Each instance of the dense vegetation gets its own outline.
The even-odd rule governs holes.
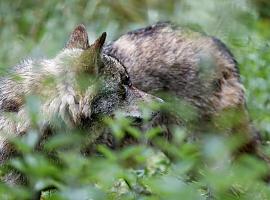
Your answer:
[[[84,140],[84,133],[64,134],[60,132],[51,138],[44,146],[47,151],[56,150],[61,160],[61,165],[52,162],[47,154],[33,151],[37,138],[38,133],[34,130],[30,132],[22,139],[14,141],[15,146],[23,153],[22,157],[11,160],[9,164],[29,177],[30,183],[29,187],[11,187],[0,182],[0,199],[28,199],[32,192],[50,185],[56,185],[60,190],[43,193],[43,199],[176,199],[270,199],[270,187],[259,178],[267,171],[264,163],[251,156],[244,156],[233,164],[229,162],[231,155],[234,140],[217,135],[205,134],[200,141],[188,143],[184,140],[187,133],[184,128],[179,127],[174,130],[175,140],[171,143],[158,139],[155,148],[143,144],[130,146],[120,150],[113,151],[104,146],[98,146],[99,156],[85,157],[80,154],[80,147]],[[264,151],[270,155],[270,149],[267,145],[270,135],[270,70],[267,68],[270,62],[270,6],[267,0],[250,1],[242,0],[203,0],[199,1],[191,0],[128,0],[110,1],[96,0],[40,1],[23,0],[15,2],[4,0],[0,2],[0,41],[1,45],[0,61],[1,73],[5,74],[7,68],[16,64],[23,58],[32,57],[36,58],[47,57],[53,57],[64,45],[70,32],[76,24],[83,23],[87,26],[91,42],[103,31],[107,32],[110,41],[127,31],[159,21],[171,21],[178,25],[186,26],[219,38],[229,46],[239,63],[242,80],[246,88],[247,105],[255,126],[259,129],[264,140]],[[136,129],[131,127],[125,118],[119,118],[105,120],[117,138],[121,139],[126,132],[142,140],[154,137],[159,133],[159,129],[154,129],[142,134]],[[35,98],[29,98],[27,103],[34,125],[38,120]],[[173,162],[163,154],[162,150],[169,152],[175,156]],[[5,166],[0,169],[3,174],[6,170]]]

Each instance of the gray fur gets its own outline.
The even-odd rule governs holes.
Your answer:
[[[82,127],[87,130],[92,134],[94,124],[98,124],[98,117],[101,115],[112,115],[116,110],[120,110],[127,116],[139,118],[143,116],[142,115],[139,104],[142,102],[161,101],[159,99],[149,94],[144,93],[132,86],[129,80],[129,76],[124,66],[114,58],[101,52],[106,36],[105,32],[91,45],[88,44],[88,39],[85,27],[80,24],[73,32],[67,45],[54,59],[30,60],[25,61],[12,69],[6,77],[1,78],[0,83],[0,164],[4,163],[15,151],[9,143],[8,139],[14,137],[19,137],[23,135],[32,128],[38,129],[40,133],[40,139],[45,139],[48,132],[53,132],[56,119],[60,120],[69,128],[78,128]],[[40,120],[33,128],[26,104],[26,99],[30,94],[38,97],[40,101]],[[24,182],[23,177],[15,173],[10,173],[3,179],[11,184]],[[87,82],[81,84],[81,79]]]
[[[211,133],[214,129],[217,132],[225,130],[226,134],[237,133],[242,133],[241,137],[246,138],[248,149],[243,151],[254,151],[258,139],[253,138],[258,136],[251,128],[250,123],[245,104],[245,98],[244,87],[240,80],[240,76],[236,61],[232,54],[224,44],[219,40],[201,33],[195,32],[185,28],[177,27],[169,23],[159,23],[124,34],[119,38],[105,46],[104,53],[117,58],[125,65],[133,83],[136,87],[148,93],[157,95],[161,92],[166,92],[172,94],[190,104],[198,111],[197,121],[191,125],[195,126],[196,131],[204,132],[206,127]],[[239,121],[235,122],[232,127],[218,127],[222,124],[216,124],[217,119],[227,110],[232,110],[235,114],[239,115]],[[165,117],[165,125],[182,123],[185,119],[176,120],[173,116],[172,121],[167,117]]]
[[[196,106],[204,113],[214,113],[227,108],[245,104],[244,92],[244,88],[240,80],[236,61],[231,54],[219,40],[205,35],[182,28],[178,28],[168,23],[160,23],[125,34],[115,41],[105,47],[104,52],[117,58],[126,66],[134,85],[146,92],[153,93],[160,91],[168,91],[180,97]]]

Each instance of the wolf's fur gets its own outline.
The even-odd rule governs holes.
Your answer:
[[[32,60],[25,61],[11,70],[8,76],[1,78],[0,83],[0,129],[1,133],[0,140],[0,163],[4,162],[10,157],[14,150],[9,143],[7,139],[10,137],[15,137],[23,135],[32,128],[37,128],[41,133],[40,138],[47,138],[42,134],[53,131],[56,119],[61,120],[68,128],[90,128],[92,124],[96,122],[99,115],[111,115],[115,110],[119,109],[123,111],[126,116],[138,118],[142,116],[139,106],[139,102],[144,102],[159,101],[159,99],[151,95],[145,93],[132,86],[127,72],[124,66],[114,58],[101,52],[105,40],[106,34],[104,33],[91,45],[88,44],[88,39],[85,27],[80,24],[72,33],[66,47],[54,59]],[[40,102],[40,113],[41,118],[36,127],[32,127],[26,104],[26,98],[31,95],[37,96]],[[5,177],[6,181],[12,184],[21,181],[19,175],[14,175],[10,174]]]
[[[161,23],[146,28],[131,32],[122,36],[111,44],[105,47],[105,52],[118,58],[126,66],[134,84],[139,88],[151,93],[162,90],[169,91],[193,104],[205,112],[216,112],[232,106],[244,105],[245,101],[244,96],[244,88],[239,79],[239,74],[236,62],[231,54],[219,40],[194,32],[189,31],[184,29],[176,28],[169,24]]]
[[[134,85],[138,88],[146,92],[153,94],[162,91],[168,92],[189,103],[197,109],[199,119],[196,123],[197,128],[201,129],[207,127],[210,121],[212,130],[220,127],[214,125],[216,120],[224,111],[233,110],[237,113],[241,119],[232,127],[226,127],[226,132],[234,132],[241,133],[243,138],[247,139],[247,144],[253,143],[250,146],[253,152],[254,145],[257,141],[254,137],[245,105],[244,87],[241,82],[237,63],[229,50],[222,42],[215,38],[183,28],[177,27],[169,23],[159,23],[151,26],[133,31],[123,35],[120,38],[109,44],[104,48],[104,52],[117,58],[126,66],[129,74]]]

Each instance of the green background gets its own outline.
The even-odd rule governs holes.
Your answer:
[[[29,58],[52,58],[63,48],[71,31],[77,24],[82,23],[86,25],[91,42],[101,33],[106,31],[108,35],[108,41],[113,40],[130,30],[142,27],[160,21],[170,21],[178,25],[188,27],[220,38],[231,49],[239,64],[242,80],[246,89],[247,106],[256,127],[260,130],[265,142],[265,152],[270,150],[267,146],[270,134],[270,4],[268,0],[247,1],[243,0],[125,0],[118,1],[110,0],[73,0],[65,1],[19,0],[15,1],[1,0],[0,5],[0,66],[2,73],[9,67],[16,65],[20,60]],[[177,130],[176,135],[180,141],[169,145],[164,143],[164,147],[173,152],[178,151],[176,161],[172,164],[152,148],[145,146],[130,147],[118,152],[113,152],[101,146],[100,151],[105,157],[88,159],[80,156],[76,150],[60,154],[66,167],[61,168],[50,163],[45,155],[37,153],[31,151],[31,142],[29,138],[17,144],[24,152],[24,158],[12,161],[12,165],[17,169],[31,176],[31,185],[27,187],[9,187],[4,184],[0,185],[0,199],[22,199],[28,196],[41,185],[52,184],[59,186],[61,191],[43,195],[45,199],[191,199],[269,199],[270,190],[267,185],[257,179],[265,170],[265,166],[254,158],[245,157],[233,166],[225,162],[230,151],[229,142],[219,137],[205,137],[201,143],[195,144],[185,144],[181,139],[184,135],[183,130]],[[49,145],[61,146],[62,144],[81,140],[68,139],[60,134],[56,141],[52,140]],[[117,129],[126,129],[125,121],[120,119],[114,123],[113,127]],[[148,189],[155,195],[148,195]],[[194,173],[198,178],[192,179]]]

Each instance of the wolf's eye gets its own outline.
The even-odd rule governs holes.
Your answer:
[[[129,76],[125,75],[124,75],[122,79],[122,84],[123,84],[130,87],[132,86],[132,84]]]

